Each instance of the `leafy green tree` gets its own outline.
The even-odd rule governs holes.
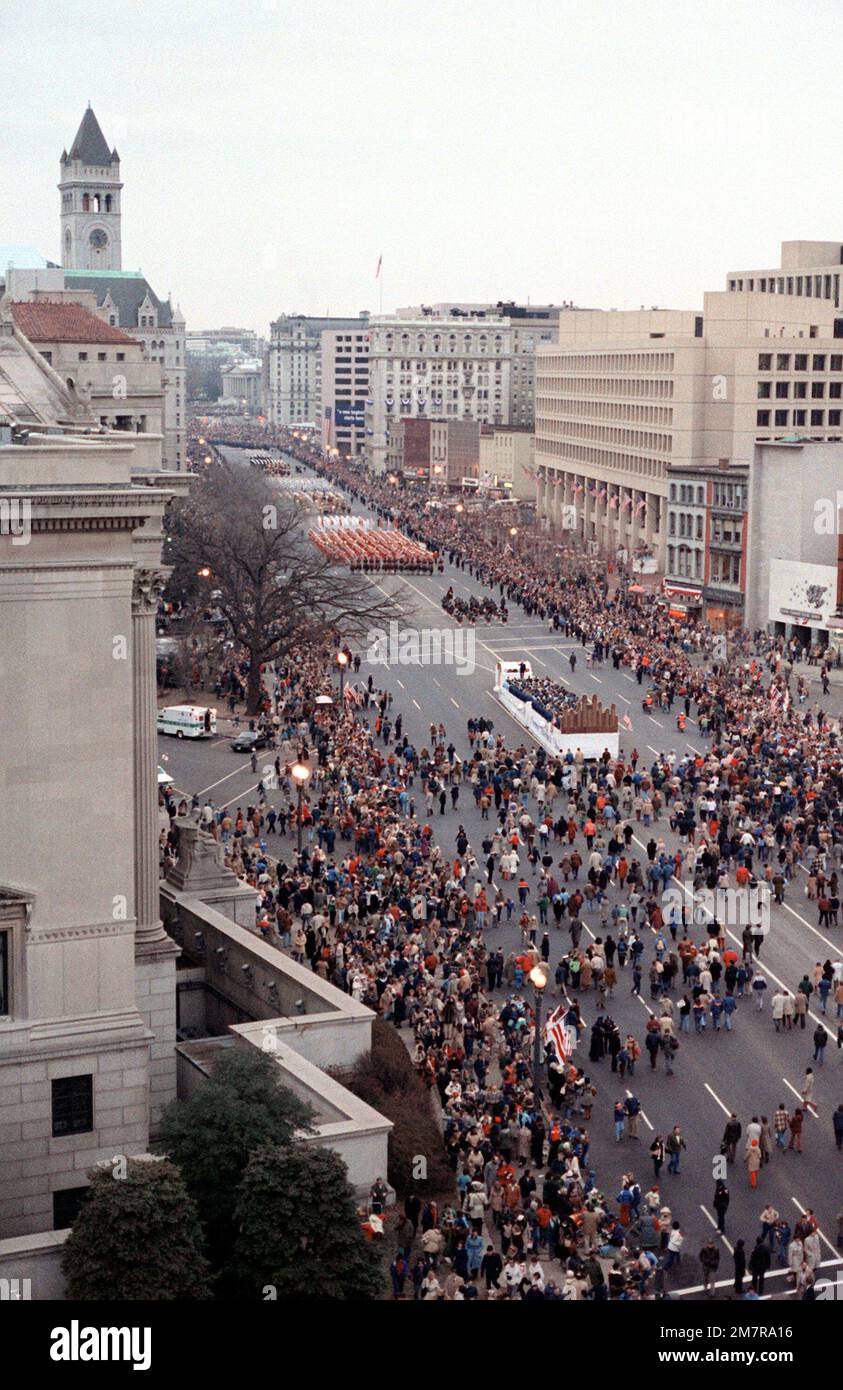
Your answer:
[[[291,1148],[266,1146],[253,1153],[241,1182],[236,1212],[238,1230],[231,1269],[232,1287],[243,1298],[260,1298],[266,1286],[274,1286],[276,1299],[372,1300],[382,1295],[384,1279],[380,1253],[363,1235],[344,1161],[333,1150],[301,1143]]]
[[[188,1101],[171,1103],[163,1113],[157,1147],[179,1166],[188,1190],[196,1203],[207,1241],[207,1252],[215,1271],[226,1261],[234,1236],[233,1220],[237,1189],[253,1150],[263,1145],[289,1146],[296,1132],[310,1132],[313,1112],[290,1091],[277,1085],[277,1069],[268,1055],[255,1049],[235,1048],[221,1052],[210,1077],[198,1087]]]
[[[210,1298],[209,1266],[202,1252],[203,1241],[197,1211],[177,1168],[171,1162],[128,1158],[125,1175],[116,1177],[111,1167],[91,1170],[89,1191],[61,1254],[69,1299],[100,1301],[121,1300],[190,1300]]]

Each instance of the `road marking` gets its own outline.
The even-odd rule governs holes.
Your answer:
[[[195,795],[201,797],[211,790],[215,787],[246,769],[248,767],[250,767],[250,762],[244,762],[236,770],[215,782],[211,784]],[[257,750],[261,752],[271,752],[267,749],[265,750]]]
[[[642,1108],[639,1112],[640,1116],[644,1121],[650,1130],[654,1130],[654,1126],[649,1120]],[[632,1098],[633,1092],[627,1089],[626,1094],[628,1098]]]
[[[711,1215],[703,1204],[699,1204],[701,1210],[725,1244],[732,1255],[734,1255],[734,1248],[726,1237],[724,1233],[718,1229],[716,1221]]]
[[[413,697],[412,702],[416,708],[420,711],[421,707],[415,699]]]
[[[593,674],[594,673],[590,671],[586,673],[590,676],[590,678],[594,680],[598,683],[603,683],[601,679]]]
[[[655,719],[652,715],[648,715],[648,718],[656,725],[661,728],[663,727],[659,720]]]
[[[451,699],[451,703],[458,709],[462,708],[454,698],[452,695],[450,698]]]
[[[779,904],[782,906],[795,917],[825,944],[837,954],[840,948],[828,938],[785,902]]]
[[[441,688],[441,685],[439,681],[436,677],[432,677],[433,680],[436,685]]]
[[[813,1021],[824,1028],[829,1038],[836,1039],[836,1033],[816,1014],[809,1010],[807,1016]],[[767,965],[764,971],[781,989],[790,989]],[[677,876],[673,874],[672,879],[686,896],[693,899],[693,893],[681,882]],[[727,928],[726,935],[743,950],[743,942]],[[633,839],[646,852],[646,845],[637,836],[633,835]]]
[[[704,1087],[728,1117],[731,1117],[732,1112],[728,1108],[717,1095],[709,1083],[704,1083]]]
[[[828,1247],[831,1251],[833,1256],[835,1257],[835,1261],[823,1262],[829,1264],[835,1262],[837,1258],[837,1249],[831,1243],[818,1226],[817,1233],[819,1237]],[[790,1198],[802,1215],[805,1215],[807,1209],[793,1196]]]
[[[631,703],[629,699],[618,692],[617,698],[623,701],[624,703],[629,704]]]
[[[704,1285],[699,1285],[671,1291],[671,1297],[679,1297],[703,1292]],[[787,1267],[767,1271],[765,1275],[765,1282],[775,1278],[786,1277],[790,1272]],[[837,1257],[820,1263],[819,1268],[843,1265],[843,1257]],[[732,1278],[716,1281],[712,1287],[721,1288],[733,1287],[734,1282]]]
[[[403,682],[399,679],[401,678],[396,677],[397,684],[398,684],[401,689],[405,689]]]
[[[800,1101],[800,1107],[804,1107],[814,1118],[818,1118],[818,1114],[816,1108],[810,1103],[803,1102],[801,1094],[787,1079],[783,1077],[782,1081]]]
[[[659,753],[659,750],[658,750],[651,745],[647,745],[647,748],[651,751],[653,751],[658,757]]]
[[[635,678],[627,672],[623,672],[625,673],[622,673],[626,679],[630,681],[634,681]]]

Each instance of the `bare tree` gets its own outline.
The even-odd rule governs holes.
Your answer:
[[[185,602],[209,602],[211,591],[220,591],[214,603],[225,618],[231,636],[248,654],[247,706],[250,713],[258,711],[261,698],[261,665],[333,634],[350,641],[397,616],[394,603],[364,575],[338,569],[307,537],[304,517],[298,507],[256,470],[216,462],[197,477],[188,498],[175,504],[170,521],[167,561],[175,567],[170,584],[170,595]]]

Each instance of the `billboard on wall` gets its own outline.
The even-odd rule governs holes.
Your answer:
[[[772,559],[770,564],[769,604],[768,620],[822,629],[828,627],[829,620],[836,610],[836,595],[837,573],[835,566],[811,564],[795,561]]]
[[[363,430],[365,423],[365,403],[361,401],[352,403],[336,403],[334,410],[334,419],[337,427],[352,427]]]

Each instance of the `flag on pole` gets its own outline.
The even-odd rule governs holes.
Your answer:
[[[628,714],[625,714],[622,718],[622,722],[625,728],[631,731],[633,727],[632,722]]]
[[[382,263],[382,255],[379,255],[376,272],[375,278],[378,278],[380,275]]]
[[[563,1022],[565,1011],[560,1005],[549,1017],[545,1029],[545,1041],[552,1043],[560,1063],[564,1063],[571,1054],[576,1042],[576,1038],[573,1030]]]

